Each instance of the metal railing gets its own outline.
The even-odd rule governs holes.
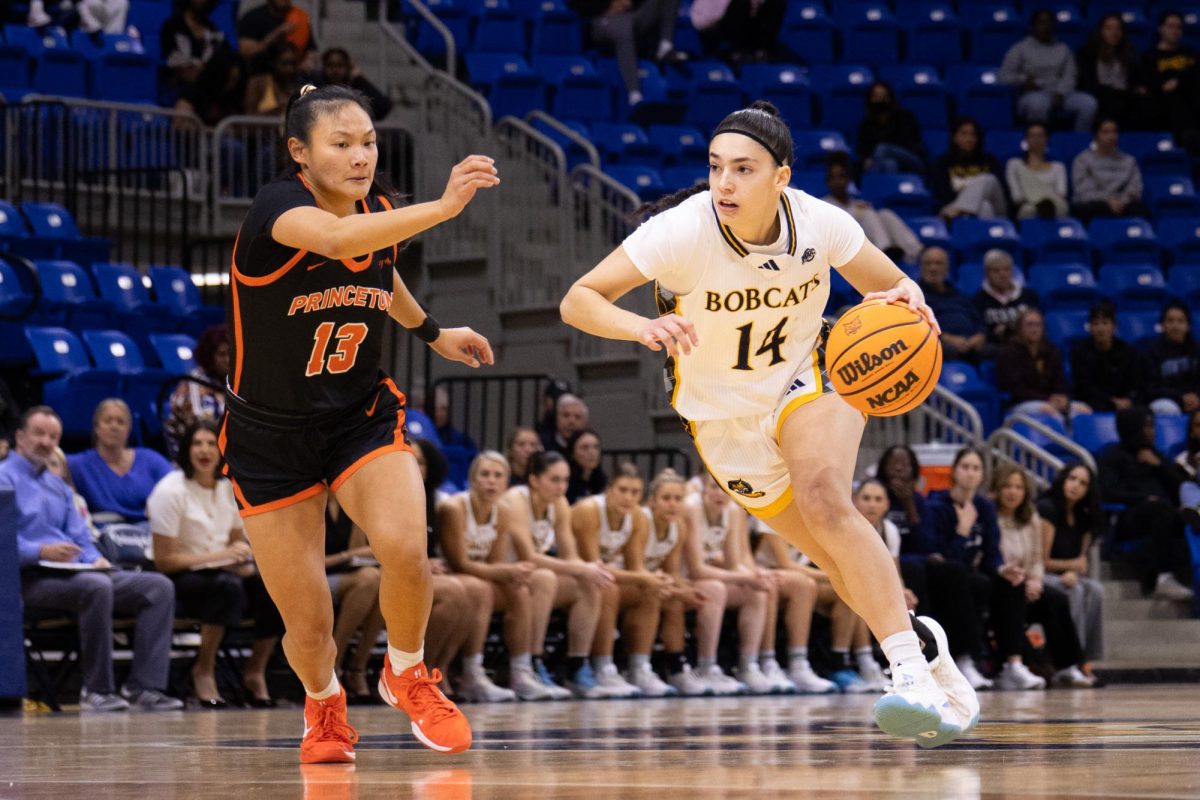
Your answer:
[[[86,170],[77,172],[76,179],[67,186],[65,205],[73,214],[81,230],[86,233],[101,233],[113,240],[112,260],[140,265],[153,263],[185,264],[189,237],[196,224],[193,218],[202,206],[199,202],[192,203],[186,195],[170,190],[171,186],[182,186],[186,180],[185,169],[176,167],[146,167]]]
[[[408,0],[409,4],[423,20],[427,24],[441,37],[444,43],[446,56],[446,71],[453,78],[457,78],[457,48],[453,34],[449,29],[432,11],[422,0]]]
[[[1063,434],[1030,415],[1022,413],[1014,413],[1006,418],[1003,425],[998,431],[1009,430],[1027,441],[1031,440],[1014,430],[1014,426],[1020,424],[1051,442],[1055,448],[1067,454],[1074,459],[1087,465],[1096,474],[1097,466],[1093,456],[1088,450]],[[1055,471],[1062,467],[1062,459],[1036,443],[1031,442],[1039,451],[1048,455],[1057,462]]]
[[[526,115],[525,122],[532,124],[539,121],[565,137],[585,153],[592,167],[599,169],[601,165],[598,151],[591,141],[560,121],[556,118],[540,110],[535,110]]]
[[[985,465],[990,475],[1000,464],[1012,464],[1021,468],[1032,477],[1039,491],[1044,490],[1050,486],[1054,477],[1064,465],[1062,460],[1050,453],[1019,433],[1009,428],[998,428],[988,439],[984,452],[988,463]]]
[[[545,374],[525,374],[523,375],[446,377],[435,381],[433,394],[426,397],[426,406],[432,418],[438,392],[445,391],[449,424],[473,439],[480,448],[504,449],[504,440],[512,429],[518,425],[532,427],[536,426],[542,413],[542,399],[545,388],[553,379]]]
[[[905,414],[893,417],[871,417],[864,433],[863,442],[864,447],[885,448],[898,444],[937,443],[977,445],[983,441],[983,424],[980,416],[974,407],[940,385],[935,385],[931,394],[920,406]]]

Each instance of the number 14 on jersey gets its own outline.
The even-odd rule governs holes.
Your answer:
[[[770,353],[771,357],[770,362],[765,366],[774,366],[786,360],[781,352],[781,348],[786,339],[782,332],[788,318],[784,317],[776,326],[768,331],[764,336],[761,343],[753,355],[760,356]],[[750,371],[756,368],[750,365],[752,333],[753,323],[748,323],[737,328],[739,336],[737,360],[732,368],[736,370]]]

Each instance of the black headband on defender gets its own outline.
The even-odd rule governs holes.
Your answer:
[[[714,131],[713,138],[724,133],[734,133],[742,135],[754,140],[766,149],[779,166],[783,166],[784,162],[776,153],[772,146],[757,134],[738,126],[734,123],[720,126]]]

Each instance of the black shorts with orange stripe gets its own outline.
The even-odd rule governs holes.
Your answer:
[[[329,489],[335,491],[366,463],[389,452],[412,451],[405,424],[405,397],[390,378],[382,373],[374,391],[350,407],[313,415],[297,415],[250,404],[230,392],[218,443],[226,462],[225,472],[230,478],[242,517],[285,508]]]

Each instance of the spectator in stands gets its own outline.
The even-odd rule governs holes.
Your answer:
[[[984,150],[983,131],[972,117],[960,117],[954,124],[948,152],[936,158],[931,168],[931,187],[942,216],[949,220],[959,216],[991,217],[1004,216],[1007,212],[1007,203],[999,176],[999,166],[994,156]]]
[[[334,668],[351,702],[362,702],[371,697],[366,671],[373,647],[385,625],[379,605],[380,570],[364,532],[346,514],[332,493],[327,498],[325,514],[325,566],[332,599],[337,610],[333,628],[333,637],[336,648]],[[357,634],[359,638],[347,663],[350,646]],[[429,664],[441,666],[441,662],[430,656]],[[435,606],[438,593],[435,581]]]
[[[1155,414],[1170,414],[1191,413],[1200,408],[1200,347],[1192,335],[1190,312],[1186,304],[1178,300],[1172,300],[1164,307],[1160,319],[1161,334],[1144,344],[1141,351],[1142,374],[1141,395]]]
[[[79,30],[89,34],[98,35],[103,33],[112,34],[125,34],[129,7],[129,0],[77,0],[76,7],[79,17]]]
[[[1176,504],[1181,485],[1188,478],[1185,472],[1154,447],[1156,432],[1153,414],[1143,407],[1135,406],[1116,415],[1119,441],[1103,449],[1097,458],[1101,492],[1104,502],[1125,505],[1119,516],[1115,533],[1118,541],[1149,540],[1142,576],[1142,590],[1164,599],[1191,601],[1194,592],[1185,585],[1190,576],[1190,558],[1184,532],[1185,520]]]
[[[977,363],[982,358],[987,339],[982,318],[973,302],[947,280],[949,269],[949,257],[944,249],[934,246],[928,248],[921,254],[919,283],[928,304],[935,314],[942,331],[941,339],[945,358],[949,360],[965,360]]]
[[[916,454],[907,445],[895,445],[884,451],[876,468],[876,477],[885,484],[889,509],[885,518],[895,525],[900,539],[900,569],[904,584],[918,599],[917,613],[930,615],[941,622],[947,631],[955,659],[974,656],[979,646],[971,644],[980,638],[979,616],[962,600],[971,590],[965,565],[944,556],[937,550],[933,517],[925,498],[917,489],[920,467]]]
[[[1024,122],[1038,122],[1049,125],[1053,112],[1060,111],[1072,117],[1075,131],[1090,131],[1097,107],[1097,100],[1090,95],[1076,90],[1076,66],[1074,57],[1067,45],[1055,40],[1055,17],[1052,11],[1040,8],[1031,16],[1030,35],[1014,45],[1005,55],[998,76],[1000,82],[1013,87],[1018,94],[1017,107],[1018,117]]]
[[[1148,209],[1142,201],[1143,185],[1140,169],[1134,157],[1119,150],[1119,128],[1116,120],[1102,116],[1096,122],[1094,140],[1087,148],[1076,156],[1072,165],[1072,183],[1075,215],[1086,223],[1097,217],[1149,216]]]
[[[998,347],[1007,343],[1015,333],[1017,317],[1027,309],[1041,307],[1037,293],[1024,285],[1023,280],[1015,275],[1012,256],[1005,250],[993,249],[985,252],[983,260],[984,270],[984,280],[980,290],[974,297],[974,302],[983,319],[990,344]]]
[[[1046,339],[1044,318],[1040,310],[1031,308],[1018,315],[1015,337],[998,353],[996,373],[998,389],[1011,395],[1012,413],[1038,413],[1056,416],[1065,423],[1066,416],[1092,412],[1085,403],[1071,399],[1064,369],[1061,351]]]
[[[49,26],[55,26],[68,30],[74,30],[79,24],[79,15],[73,3],[68,0],[30,0],[26,19],[28,27],[37,28],[43,28]]]
[[[609,480],[601,466],[601,442],[598,434],[589,427],[572,434],[567,444],[568,462],[570,469],[570,479],[567,491],[567,501],[573,505],[581,498],[598,495],[604,492]]]
[[[1188,433],[1185,443],[1175,459],[1175,463],[1181,467],[1190,479],[1181,486],[1180,493],[1180,504],[1184,509],[1200,513],[1200,409],[1189,414],[1187,429]]]
[[[1089,311],[1089,337],[1078,342],[1072,347],[1070,355],[1071,371],[1077,399],[1099,412],[1109,412],[1131,408],[1137,392],[1138,380],[1138,359],[1133,347],[1116,336],[1116,308],[1110,301],[1104,300],[1093,305]]]
[[[160,54],[168,85],[177,90],[195,85],[204,68],[220,50],[229,49],[224,33],[211,21],[210,16],[214,3],[210,0],[179,0],[172,15],[165,20],[160,29]]]
[[[555,420],[553,429],[542,433],[541,438],[542,449],[548,452],[558,452],[564,456],[568,454],[567,446],[570,439],[575,433],[587,427],[589,415],[589,409],[582,399],[572,394],[566,393],[558,397],[555,407]]]
[[[86,501],[75,489],[68,469],[66,456],[60,447],[56,447],[54,453],[47,462],[48,471],[62,479],[72,491],[75,508],[83,520],[93,541],[98,540],[100,535],[94,523]]]
[[[1138,74],[1138,93],[1149,98],[1149,128],[1170,130],[1181,144],[1194,154],[1197,148],[1198,113],[1196,104],[1200,89],[1197,52],[1183,43],[1184,21],[1180,11],[1168,10],[1160,14],[1156,46],[1142,56]]]
[[[690,20],[700,35],[705,52],[714,52],[727,43],[731,49],[725,59],[735,64],[766,62],[775,54],[788,0],[696,0],[690,6]]]
[[[994,504],[979,492],[985,481],[985,468],[982,453],[974,447],[959,449],[954,458],[951,474],[951,486],[948,490],[931,492],[928,502],[937,550],[947,561],[961,565],[964,571],[966,590],[957,600],[965,606],[963,618],[968,621],[966,641],[953,645],[959,650],[954,661],[975,689],[992,687],[992,682],[980,673],[975,662],[983,653],[983,634],[984,615],[990,604],[993,580],[1000,563],[1000,535]]]
[[[63,433],[60,419],[50,406],[31,407],[24,414],[16,434],[15,452],[0,464],[0,485],[14,489],[17,506],[16,528],[19,561],[22,568],[22,595],[25,608],[69,612],[77,617],[82,669],[81,708],[86,711],[124,711],[132,704],[147,710],[170,710],[182,708],[181,701],[163,694],[168,682],[174,610],[174,589],[168,577],[155,573],[107,570],[112,566],[98,552],[80,514],[76,510],[70,487],[46,469]],[[118,694],[113,676],[113,612],[137,616],[131,673]]]
[[[433,421],[439,438],[443,446],[461,447],[471,451],[471,459],[478,449],[474,441],[465,433],[453,427],[450,417],[450,399],[448,390],[444,384],[437,384],[434,391],[434,406]]]
[[[560,379],[551,379],[544,389],[541,400],[541,406],[535,426],[539,438],[543,439],[553,436],[557,421],[557,401],[563,394],[572,394],[572,389],[569,383]]]
[[[268,62],[270,66],[269,72],[254,74],[248,80],[244,100],[244,113],[251,115],[282,116],[289,100],[299,87],[299,61],[297,53],[291,46],[285,44],[272,48],[269,52]]]
[[[527,482],[527,472],[529,460],[534,453],[542,450],[542,445],[537,433],[534,429],[523,426],[518,426],[511,431],[505,444],[505,454],[510,469],[509,486],[522,485]]]
[[[926,169],[920,124],[912,112],[898,104],[892,86],[885,81],[876,80],[867,91],[865,116],[859,125],[856,140],[856,151],[865,172],[894,173],[925,173]]]
[[[1136,120],[1135,108],[1140,108],[1134,89],[1138,66],[1136,52],[1127,35],[1122,17],[1119,13],[1108,13],[1102,17],[1087,42],[1077,51],[1078,88],[1096,98],[1100,115],[1114,117],[1124,127],[1130,127]]]
[[[1040,622],[1045,632],[1046,645],[1055,670],[1051,683],[1076,688],[1089,688],[1095,683],[1079,669],[1083,659],[1078,635],[1071,617],[1069,601],[1061,591],[1044,583],[1043,523],[1033,503],[1034,484],[1029,475],[1019,466],[1005,464],[997,467],[992,483],[1000,533],[999,546],[1002,563],[997,565],[992,586],[992,623],[1000,656],[1005,662],[995,681],[995,688],[1002,690],[1044,689],[1047,682],[1027,669],[1022,656],[1026,640],[1025,629],[1030,622]]]
[[[388,96],[368,80],[357,65],[352,61],[348,52],[340,47],[332,47],[325,50],[321,58],[321,73],[319,77],[322,84],[337,84],[349,86],[363,93],[370,101],[375,121],[382,120],[390,113],[393,105]]]
[[[1051,219],[1067,216],[1069,212],[1067,174],[1065,166],[1061,161],[1047,159],[1048,135],[1046,126],[1041,123],[1031,123],[1026,127],[1023,156],[1008,159],[1006,166],[1007,185],[1018,219],[1034,218]]]
[[[569,0],[568,5],[588,21],[588,29],[594,43],[614,50],[620,72],[626,88],[630,106],[642,102],[638,72],[639,42],[652,36],[656,36],[655,59],[661,62],[686,60],[686,54],[676,50],[674,44],[674,33],[678,15],[678,0]]]
[[[1092,470],[1084,464],[1076,462],[1067,465],[1058,473],[1050,489],[1036,505],[1043,522],[1045,584],[1062,592],[1067,596],[1074,625],[1079,636],[1085,662],[1080,669],[1091,678],[1090,662],[1103,658],[1103,614],[1104,590],[1102,582],[1088,576],[1091,547],[1102,535],[1103,516],[1098,483]]]
[[[170,413],[163,426],[168,456],[173,457],[177,451],[179,439],[187,427],[198,420],[218,420],[223,416],[225,405],[225,394],[224,389],[229,368],[229,345],[226,325],[222,323],[210,327],[202,333],[197,343],[194,355],[196,366],[189,374],[190,379],[180,382],[170,400]]]
[[[93,419],[93,448],[68,457],[68,465],[77,490],[86,500],[94,515],[103,513],[120,517],[119,522],[140,523],[146,520],[146,501],[154,487],[172,468],[170,462],[154,450],[141,447],[131,448],[128,443],[132,428],[132,415],[127,404],[119,398],[107,398],[97,406]]]
[[[313,36],[309,13],[293,5],[292,0],[267,0],[264,4],[245,13],[238,22],[237,33],[239,52],[246,61],[252,74],[270,71],[271,57],[274,48],[289,45],[303,64],[303,71],[313,71],[316,65],[311,62],[310,54],[316,53],[317,46]]]
[[[6,458],[11,448],[15,433],[20,423],[21,410],[6,381],[0,377],[0,460]]]
[[[176,110],[196,115],[205,126],[213,127],[227,117],[243,113],[246,84],[246,71],[242,57],[228,47],[218,48],[204,64],[194,82],[181,87],[180,96],[174,106]],[[222,144],[225,151],[223,155],[227,161],[245,162],[244,150],[234,148],[230,145]],[[230,176],[222,175],[223,186],[228,188]]]
[[[916,260],[921,252],[921,242],[909,226],[891,209],[877,209],[870,203],[850,193],[852,168],[849,155],[838,150],[829,154],[826,160],[826,184],[829,193],[822,199],[848,212],[862,226],[867,238],[896,262]]]
[[[202,708],[219,708],[227,705],[219,692],[215,674],[217,650],[228,629],[239,627],[246,606],[251,606],[255,625],[255,640],[251,657],[245,664],[243,680],[257,706],[271,705],[265,677],[268,661],[283,632],[282,620],[256,572],[230,482],[221,473],[222,460],[218,448],[219,425],[211,420],[198,420],[189,425],[181,439],[176,461],[180,469],[168,473],[154,488],[146,503],[152,537],[155,567],[174,581],[178,615],[200,619],[200,645],[191,671],[195,697]]]

